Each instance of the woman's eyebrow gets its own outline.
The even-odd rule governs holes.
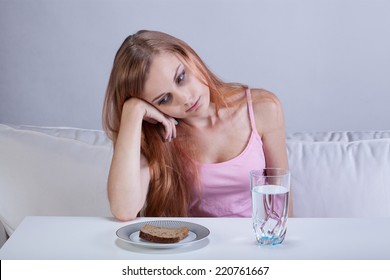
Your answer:
[[[173,79],[174,83],[176,81],[179,69],[181,65],[180,63],[176,69]]]

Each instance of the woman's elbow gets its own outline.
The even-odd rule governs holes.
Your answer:
[[[137,218],[138,212],[136,214],[135,212],[133,213],[130,211],[120,211],[113,209],[111,209],[111,212],[116,219],[122,222],[126,222],[131,221]]]

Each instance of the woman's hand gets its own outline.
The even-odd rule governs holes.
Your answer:
[[[143,120],[153,124],[161,124],[163,128],[162,130],[160,126],[156,127],[162,137],[166,141],[172,141],[172,139],[176,138],[176,126],[178,123],[173,117],[166,115],[160,111],[152,105],[145,101],[141,99],[133,97],[126,101],[123,107],[122,116],[122,120],[129,110],[140,110],[141,115],[142,113]]]

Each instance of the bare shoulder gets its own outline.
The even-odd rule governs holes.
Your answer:
[[[278,129],[284,129],[284,120],[282,106],[280,102],[278,97],[273,93],[269,91],[262,89],[251,89],[252,103],[255,117],[256,125],[259,133],[261,134]]]
[[[270,109],[278,109],[278,107],[281,107],[280,102],[277,96],[273,93],[264,89],[251,89],[251,94],[253,105],[256,107],[260,107],[258,106],[265,107],[270,107]]]

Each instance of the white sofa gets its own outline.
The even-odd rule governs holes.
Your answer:
[[[0,247],[13,232],[26,215],[50,215],[111,216],[106,191],[106,181],[112,155],[112,147],[110,142],[102,131],[82,129],[56,127],[12,126],[0,124]],[[374,131],[372,132],[335,132],[313,133],[295,133],[287,135],[287,146],[292,179],[294,215],[298,217],[390,217],[390,131]]]

